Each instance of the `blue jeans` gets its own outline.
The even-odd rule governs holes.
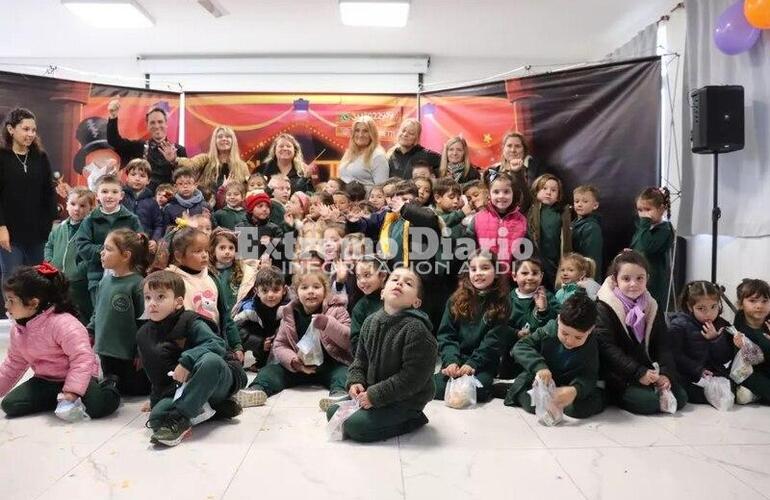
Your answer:
[[[32,244],[12,244],[10,252],[0,248],[0,268],[2,271],[3,282],[15,271],[16,267],[37,265],[43,262],[44,254],[44,242]]]

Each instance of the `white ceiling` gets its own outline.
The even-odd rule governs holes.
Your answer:
[[[421,54],[437,57],[482,58],[508,58],[537,62],[576,62],[599,58],[627,41],[637,32],[666,13],[676,4],[676,0],[413,0],[408,25],[404,29],[344,27],[340,22],[336,0],[217,0],[230,14],[217,20],[193,0],[138,0],[156,20],[155,28],[140,30],[100,30],[85,25],[56,0],[19,0],[3,5],[0,27],[4,42],[0,52],[2,58],[59,57],[113,57],[120,58],[156,54]]]

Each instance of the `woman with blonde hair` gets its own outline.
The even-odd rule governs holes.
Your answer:
[[[374,119],[366,115],[361,115],[353,121],[349,144],[340,162],[339,177],[346,183],[357,181],[364,185],[368,191],[372,186],[385,182],[389,175],[389,167],[385,153],[379,142],[379,134]]]
[[[417,119],[411,118],[403,120],[398,131],[395,145],[387,151],[387,156],[389,164],[389,176],[410,179],[412,178],[412,165],[418,160],[423,160],[428,162],[435,171],[438,167],[440,162],[440,155],[434,151],[424,148],[419,142],[422,128],[421,124]]]
[[[273,141],[269,149],[267,157],[256,170],[265,176],[269,182],[272,175],[282,174],[289,178],[292,193],[298,191],[313,192],[309,174],[309,167],[305,163],[300,145],[296,138],[290,134],[280,133]]]
[[[466,140],[461,136],[456,136],[448,140],[445,144],[442,152],[439,170],[439,178],[446,177],[451,177],[460,184],[479,179],[480,178],[477,168],[470,163],[468,147]]]
[[[191,158],[178,158],[177,162],[179,167],[186,167],[191,168],[196,176],[200,191],[216,196],[216,208],[224,207],[224,188],[229,181],[245,184],[249,176],[249,169],[246,163],[241,159],[236,135],[231,128],[224,126],[218,126],[213,131],[208,152],[196,155]]]

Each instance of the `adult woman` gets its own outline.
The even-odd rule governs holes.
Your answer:
[[[23,108],[17,108],[9,112],[5,120],[2,133],[3,143],[0,149],[0,263],[4,277],[9,276],[15,268],[24,265],[37,265],[43,261],[44,247],[57,211],[56,198],[50,163],[37,135],[36,118],[32,112]]]
[[[485,176],[489,181],[489,177],[501,172],[509,172],[521,187],[522,192],[520,211],[525,214],[531,205],[532,197],[529,187],[532,182],[543,173],[541,166],[529,153],[528,147],[524,136],[517,132],[508,132],[503,137],[502,142],[501,161],[488,169]]]
[[[392,177],[400,177],[404,179],[412,179],[412,166],[416,160],[422,160],[426,161],[433,167],[434,171],[439,167],[440,159],[440,155],[433,151],[425,148],[419,144],[421,132],[421,125],[419,121],[409,117],[402,122],[397,135],[397,142],[387,153],[389,165],[389,175]]]
[[[442,152],[439,170],[439,177],[451,177],[456,181],[461,184],[480,178],[478,171],[475,166],[471,165],[469,155],[467,143],[465,139],[459,135],[448,140],[445,144]]]
[[[152,168],[149,187],[154,192],[158,185],[164,183],[171,183],[173,170],[177,167],[177,158],[187,156],[185,148],[168,140],[167,133],[167,114],[165,110],[159,107],[154,107],[147,112],[146,117],[147,127],[150,137],[147,141],[125,139],[120,135],[118,125],[118,115],[120,104],[118,99],[113,99],[108,105],[109,118],[107,126],[107,140],[120,156],[124,165],[133,158],[144,158],[149,162]]]
[[[373,185],[382,183],[388,178],[389,170],[387,159],[384,151],[379,142],[379,134],[375,122],[370,116],[362,115],[354,120],[349,144],[340,162],[339,177],[346,183],[357,181],[364,185],[368,191]]]
[[[271,145],[267,156],[260,166],[257,168],[257,172],[261,173],[267,178],[268,183],[271,176],[279,173],[288,177],[291,184],[291,192],[293,193],[297,191],[312,192],[312,185],[309,176],[309,167],[304,162],[302,151],[300,146],[295,137],[289,134],[282,133],[275,138]]]
[[[241,159],[236,135],[231,128],[224,126],[219,126],[213,131],[208,152],[198,154],[191,158],[177,158],[178,166],[191,168],[197,177],[199,189],[208,195],[216,194],[216,208],[221,208],[224,204],[224,193],[219,192],[221,187],[229,182],[246,183],[249,176],[249,170],[247,164]]]

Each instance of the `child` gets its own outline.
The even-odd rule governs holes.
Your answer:
[[[251,193],[253,191],[265,191],[267,188],[267,181],[263,174],[257,172],[250,175],[247,182],[247,193]]]
[[[535,199],[530,208],[527,217],[529,236],[543,262],[544,280],[545,286],[550,290],[554,289],[556,273],[561,256],[571,252],[572,239],[570,233],[570,206],[561,206],[562,194],[561,180],[550,174],[543,174],[536,179],[532,186],[532,195]]]
[[[598,189],[592,185],[581,185],[574,189],[573,194],[574,208],[577,218],[571,223],[570,227],[572,234],[572,250],[594,261],[597,274],[587,276],[598,280],[603,279],[603,239],[600,214],[596,212],[599,206],[599,196]]]
[[[383,188],[383,195],[385,202],[384,208],[390,208],[392,200],[395,192],[395,188],[397,184],[403,181],[403,179],[396,177],[389,178],[382,184]]]
[[[575,293],[579,287],[593,300],[595,301],[600,285],[590,277],[595,275],[596,266],[592,260],[574,252],[564,255],[559,264],[559,273],[555,283],[557,290],[555,296],[556,300],[559,304],[563,304],[565,300]]]
[[[368,194],[367,201],[378,211],[383,210],[386,205],[383,185],[374,185]]]
[[[77,259],[78,252],[75,243],[75,236],[83,220],[94,208],[96,201],[94,193],[84,187],[76,187],[68,194],[66,207],[68,218],[63,221],[51,231],[44,249],[44,260],[50,262],[63,273],[69,282],[72,302],[78,313],[78,317],[84,325],[89,321],[93,310],[88,291],[87,268],[87,262]]]
[[[194,215],[188,217],[189,225],[197,229],[203,233],[208,237],[210,237],[213,231],[211,219],[207,212]]]
[[[662,311],[646,287],[649,274],[647,260],[636,251],[630,250],[621,253],[614,258],[607,277],[598,294],[598,315],[596,332],[599,343],[602,375],[609,399],[625,410],[637,414],[654,414],[660,411],[660,391],[670,389],[677,400],[677,408],[681,409],[687,402],[687,394],[676,378],[676,367]]]
[[[581,293],[572,296],[565,301],[558,317],[517,343],[513,350],[516,362],[524,368],[524,373],[518,376],[505,398],[505,406],[520,406],[531,414],[536,412],[528,391],[537,377],[546,384],[552,379],[556,386],[552,403],[570,417],[583,419],[600,413],[604,408],[602,391],[596,387],[599,373],[599,351],[596,339],[592,332],[596,325],[597,311],[595,302]]]
[[[184,167],[175,170],[173,174],[173,179],[176,189],[176,194],[163,209],[163,227],[173,226],[177,218],[179,218],[184,214],[191,216],[211,211],[209,204],[204,200],[204,196],[198,188],[195,175],[191,169]]]
[[[151,274],[144,280],[143,289],[146,311],[149,321],[142,326],[137,334],[137,345],[144,368],[151,382],[149,427],[153,430],[151,443],[175,446],[191,434],[191,420],[201,414],[206,403],[216,412],[212,418],[233,418],[242,412],[241,407],[229,397],[245,385],[247,376],[238,362],[228,355],[225,342],[212,331],[208,322],[194,312],[185,310],[184,304],[187,293],[185,283],[180,275],[169,271],[158,271]],[[179,398],[175,399],[176,383],[186,384]]]
[[[175,195],[175,188],[172,184],[166,183],[158,185],[157,189],[155,193],[155,198],[162,215],[162,210]]]
[[[330,178],[325,185],[322,191],[332,196],[335,192],[344,191],[346,184],[342,179],[338,178]]]
[[[753,367],[754,371],[741,385],[736,392],[736,403],[745,404],[758,400],[766,404],[770,403],[770,341],[767,337],[770,333],[770,286],[767,282],[757,279],[744,279],[737,289],[737,295],[739,311],[735,318],[734,325],[737,330],[744,334],[734,337],[735,346],[740,349],[743,344],[743,335],[747,337],[761,348],[765,358],[764,362]]]
[[[731,337],[724,329],[730,324],[721,317],[721,298],[719,290],[712,283],[705,281],[694,281],[686,285],[680,299],[681,312],[674,313],[670,319],[668,331],[678,374],[690,402],[700,404],[708,404],[702,387],[695,385],[702,377],[717,376],[729,378],[729,371],[726,367],[734,358],[736,350]]]
[[[371,241],[367,240],[362,233],[351,233],[345,235],[342,239],[340,247],[341,262],[335,262],[334,266],[335,274],[334,280],[332,284],[332,291],[335,293],[346,293],[348,300],[347,309],[351,315],[357,303],[364,295],[362,291],[357,284],[356,267],[357,263],[366,255],[373,254],[374,250]]]
[[[488,200],[488,191],[485,185],[480,181],[471,181],[462,185],[464,195],[470,203],[471,208],[475,212],[482,210],[487,206]]]
[[[284,276],[277,267],[262,267],[257,271],[253,289],[248,298],[236,306],[237,310],[234,320],[239,329],[240,336],[244,351],[251,351],[256,361],[255,367],[259,369],[265,366],[280,322],[277,316],[279,307],[285,304],[285,299],[287,295],[287,288],[284,281]]]
[[[345,192],[349,199],[350,203],[357,203],[366,200],[366,187],[360,182],[356,181],[352,181],[345,186]]]
[[[174,264],[169,265],[167,269],[181,276],[185,285],[184,304],[185,308],[198,314],[218,327],[217,333],[224,338],[228,349],[233,351],[238,360],[242,362],[243,358],[243,351],[239,336],[225,303],[225,293],[214,279],[208,274],[209,258],[208,254],[209,238],[201,231],[192,227],[183,227],[174,233],[171,240],[171,250]]]
[[[126,184],[124,188],[124,194],[121,204],[137,216],[147,235],[154,240],[158,240],[162,237],[165,227],[163,223],[162,213],[153,193],[148,187],[150,180],[151,167],[148,161],[144,159],[138,158],[130,161],[125,168],[126,172]]]
[[[247,219],[246,212],[243,207],[243,203],[245,194],[245,188],[241,183],[235,182],[229,182],[225,188],[225,200],[226,206],[213,213],[214,224],[218,227],[223,227],[232,231],[239,224],[245,223]]]
[[[45,411],[50,412],[57,408],[57,401],[76,402],[80,400],[91,418],[101,418],[112,414],[120,404],[120,395],[112,382],[97,382],[98,362],[90,344],[87,330],[75,317],[76,312],[68,297],[68,283],[63,274],[48,262],[37,266],[17,268],[4,284],[5,307],[11,321],[10,342],[5,360],[0,367],[0,405],[8,417],[16,417]],[[31,366],[34,376],[11,390]]]
[[[421,206],[426,207],[428,206],[433,197],[432,186],[432,181],[428,178],[422,177],[414,178],[414,182],[418,189],[417,201]]]
[[[338,191],[332,195],[334,202],[334,206],[343,214],[347,213],[351,204],[350,196],[346,192]]]
[[[350,416],[343,424],[343,435],[355,441],[368,442],[383,440],[414,431],[429,422],[422,410],[435,394],[433,375],[437,353],[437,343],[431,332],[433,328],[427,315],[420,309],[423,289],[420,277],[410,269],[401,267],[395,270],[388,279],[383,290],[383,308],[364,321],[355,358],[348,373],[347,384],[349,396],[358,401],[361,409]],[[327,411],[327,420],[331,418],[338,409],[338,405],[331,405]]]
[[[670,218],[670,194],[667,188],[659,188],[651,187],[646,189],[637,197],[636,204],[638,219],[636,223],[636,231],[632,238],[630,247],[644,256],[650,265],[650,271],[648,288],[652,296],[664,311],[667,309],[668,299],[670,266],[669,265],[669,254],[673,246],[674,238],[673,226],[668,221],[663,219],[664,213]]]
[[[124,228],[130,229],[136,232],[141,232],[142,228],[138,217],[120,204],[124,193],[119,180],[115,175],[104,175],[96,183],[97,191],[96,196],[100,206],[85,217],[75,236],[75,246],[77,250],[76,262],[85,262],[87,266],[88,289],[92,305],[96,303],[96,296],[99,284],[104,274],[104,270],[101,264],[100,254],[104,242],[108,234],[115,229]]]
[[[268,184],[268,187],[271,191],[273,199],[285,206],[289,200],[291,195],[291,183],[288,177],[282,174],[275,174],[270,177]]]
[[[419,178],[427,179],[429,181],[436,177],[431,164],[425,160],[416,160],[412,165],[412,173],[411,178],[414,182]]]
[[[485,208],[477,213],[468,228],[469,236],[473,237],[478,243],[480,248],[489,250],[497,256],[499,262],[505,266],[509,266],[519,246],[519,240],[527,235],[527,219],[518,209],[520,190],[516,188],[514,179],[506,173],[500,173],[492,180],[489,187],[489,202]],[[507,275],[510,271],[510,267],[506,267],[502,270]]]
[[[329,283],[324,272],[310,271],[294,275],[292,285],[298,298],[279,310],[278,315],[281,321],[273,345],[273,353],[280,364],[271,364],[262,369],[247,390],[238,395],[244,406],[263,405],[267,398],[287,388],[299,385],[319,383],[330,390],[330,398],[321,401],[321,405],[328,405],[329,401],[338,400],[345,396],[345,382],[348,366],[352,360],[350,349],[350,319],[346,309],[346,300],[344,295],[329,293]],[[310,326],[318,331],[323,352],[323,362],[318,366],[304,364],[298,354],[297,344],[307,333]]]
[[[351,352],[355,353],[357,348],[362,325],[367,318],[382,308],[382,301],[381,292],[388,275],[387,269],[383,262],[374,255],[365,255],[355,265],[355,273],[356,285],[362,295],[352,310],[351,317],[351,331],[350,336]]]
[[[235,305],[237,293],[244,278],[244,274],[247,267],[238,256],[238,239],[236,233],[223,229],[217,229],[209,236],[209,267],[212,276],[217,283],[217,288],[221,291],[225,310],[229,316]]]
[[[141,325],[138,319],[144,312],[142,285],[143,276],[148,264],[149,254],[148,238],[144,234],[125,229],[116,229],[108,235],[100,254],[103,267],[111,272],[106,274],[101,280],[92,318],[87,329],[94,333],[94,350],[99,356],[104,377],[115,380],[117,388],[122,395],[145,396],[150,393],[150,383],[141,367],[136,346],[136,334]]]
[[[284,223],[282,228],[285,233],[299,231],[302,227],[303,222],[308,215],[310,207],[310,199],[307,194],[301,191],[297,191],[291,195],[286,207],[286,212],[284,216]]]
[[[269,235],[272,238],[280,238],[283,234],[281,228],[277,225],[270,221],[271,207],[271,201],[267,193],[261,192],[255,192],[249,194],[245,199],[244,204],[247,215],[247,222],[240,225],[245,226],[251,225],[258,229],[258,236],[261,241],[263,236]]]
[[[445,310],[437,335],[442,370],[433,376],[436,387],[435,399],[443,400],[448,380],[467,375],[474,375],[483,386],[476,389],[477,401],[484,402],[490,400],[492,383],[498,368],[500,357],[500,339],[504,337],[511,309],[508,283],[505,274],[497,273],[497,259],[489,250],[478,250],[469,257],[468,271],[462,274],[457,290],[451,296]]]
[[[326,224],[322,234],[323,244],[323,249],[326,268],[331,269],[332,264],[340,258],[341,246],[342,241],[345,236],[345,227],[343,224],[335,223]]]

